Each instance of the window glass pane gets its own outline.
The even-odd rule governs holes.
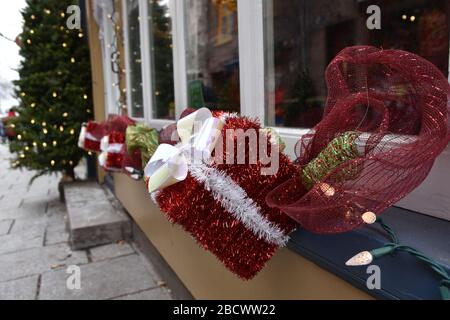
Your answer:
[[[190,107],[198,108],[204,106],[213,110],[240,111],[239,65],[238,42],[237,7],[236,0],[185,0],[186,42],[187,58],[186,56],[188,101]]]
[[[153,113],[152,117],[156,119],[175,119],[174,89],[173,68],[172,41],[171,28],[171,19],[168,5],[170,0],[149,0],[148,7],[149,28],[151,52],[150,56],[152,65],[152,85]]]
[[[128,49],[129,65],[130,81],[127,90],[130,90],[131,100],[127,102],[131,105],[131,117],[144,118],[143,105],[142,82],[141,63],[140,38],[139,19],[139,11],[138,0],[128,0],[126,3],[128,26],[127,24],[128,32]]]
[[[386,49],[400,49],[413,52],[431,61],[446,75],[448,75],[449,45],[449,29],[450,3],[445,0],[425,0],[403,1],[376,0],[372,1],[326,0],[286,0],[280,1],[264,0],[264,15],[266,71],[266,121],[268,125],[310,128],[321,120],[327,92],[324,75],[326,67],[340,50],[350,45],[372,45]],[[381,10],[381,30],[369,30],[366,23],[369,16],[366,12],[369,5],[378,5]]]

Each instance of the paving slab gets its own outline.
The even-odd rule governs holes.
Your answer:
[[[65,211],[53,211],[53,213],[47,212],[49,213],[38,215],[30,215],[22,216],[14,221],[13,227],[11,229],[10,233],[27,232],[31,232],[35,230],[40,230],[44,231],[47,226],[54,226],[60,225],[65,226],[65,219],[66,215]]]
[[[0,282],[0,300],[30,300],[35,299],[37,291],[39,275],[34,275],[36,276],[27,277],[8,281],[4,282]]]
[[[0,235],[4,235],[8,233],[11,227],[11,226],[14,221],[13,219],[7,219],[5,220],[0,220]]]
[[[91,248],[90,251],[91,261],[99,261],[135,253],[134,249],[127,243],[115,243],[102,246]]]
[[[63,224],[54,224],[56,225],[51,225],[47,226],[46,232],[45,235],[45,244],[46,246],[59,243],[67,243],[67,242],[69,238],[69,234],[66,229],[66,226]]]
[[[24,195],[16,195],[12,196],[8,194],[3,196],[3,197],[0,201],[0,217],[2,216],[2,212],[6,210],[14,209],[19,208],[19,207],[22,202],[24,198]]]
[[[41,215],[46,213],[48,202],[47,196],[46,195],[44,196],[40,196],[36,197],[34,196],[24,197],[24,200],[20,206],[20,209],[25,210],[27,210],[36,214],[40,214]]]
[[[33,206],[42,203],[46,205],[47,207],[48,202],[54,200],[54,197],[50,197],[48,194],[48,190],[42,190],[42,191],[36,194],[31,193],[29,192],[24,195],[23,196],[23,203],[22,201],[21,207],[25,207],[29,205]]]
[[[152,289],[136,293],[119,297],[112,299],[115,300],[170,300],[172,299],[168,292],[166,288],[156,288]]]
[[[82,249],[116,242],[116,241],[129,239],[131,235],[131,225],[129,219],[124,212],[113,207],[102,188],[96,183],[72,183],[64,185],[66,205],[68,217],[68,228],[70,236],[70,244],[73,249]]]
[[[12,234],[23,233],[27,233],[40,232],[44,233],[47,225],[47,220],[45,216],[32,216],[30,217],[24,217],[16,219],[15,220],[10,232]]]
[[[8,219],[31,218],[36,217],[40,217],[45,215],[47,203],[43,202],[28,204],[25,206],[21,206],[12,208],[8,208],[0,209],[0,220]]]
[[[95,225],[103,225],[103,224],[119,222],[123,221],[123,217],[115,213],[112,206],[106,199],[93,202],[85,203],[76,202],[78,203],[67,203],[67,207],[69,219],[72,228],[78,229]]]
[[[16,208],[10,208],[4,209],[0,208],[0,218],[1,220],[12,219],[24,218],[28,217],[39,216],[37,213],[35,216],[35,214],[26,209],[23,209],[18,207]]]
[[[0,281],[4,281],[41,273],[50,271],[56,267],[60,266],[60,267],[77,264],[84,264],[88,262],[86,254],[84,251],[71,251],[67,244],[60,244],[51,246],[35,248],[7,254],[0,255]]]
[[[62,224],[66,225],[67,223],[67,215],[65,209],[64,211],[60,211],[58,212],[54,211],[53,213],[47,212],[46,216],[47,218],[47,224],[49,225],[58,224]]]
[[[43,191],[48,192],[48,190],[51,186],[53,179],[48,179],[48,177],[47,176],[43,176],[34,180],[32,184],[27,186],[27,187],[28,192],[35,193],[33,192],[40,193]],[[58,179],[54,180],[57,181],[58,181]]]
[[[77,214],[87,216],[90,214],[95,215],[95,217],[89,217],[84,222],[80,215],[72,220],[71,212],[69,210],[69,222],[70,242],[72,249],[81,249],[88,248],[121,240],[125,240],[130,238],[130,227],[127,225],[129,222],[117,216],[109,217],[112,209],[97,205],[89,207],[79,208]]]
[[[67,289],[66,283],[68,275],[64,270],[60,270],[46,273],[42,275],[40,293],[39,298],[44,300],[53,299],[60,299],[64,300],[71,299],[79,299],[83,300],[98,299],[108,299],[150,289],[156,287],[156,284],[140,259],[136,254],[105,261],[92,263],[80,266],[81,284],[81,288],[72,290]]]
[[[97,183],[93,182],[77,182],[73,183],[68,183],[64,185],[64,193],[66,199],[70,199],[70,203],[82,202],[86,202],[87,200],[96,199],[105,199],[105,194],[103,190]]]
[[[26,232],[11,234],[0,236],[0,255],[7,253],[20,251],[32,248],[37,248],[43,246],[44,238],[44,230],[35,230],[31,232]]]
[[[51,215],[57,213],[61,213],[61,212],[65,213],[66,211],[66,205],[62,202],[59,200],[59,196],[55,197],[54,195],[51,196],[49,195],[50,200],[48,201],[47,212],[45,212],[49,215]]]

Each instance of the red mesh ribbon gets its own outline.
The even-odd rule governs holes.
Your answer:
[[[259,237],[229,212],[225,210],[222,204],[214,198],[211,192],[189,174],[185,180],[168,187],[159,192],[156,199],[160,207],[167,215],[172,222],[181,224],[186,231],[190,232],[203,248],[212,252],[232,271],[244,279],[250,279],[258,272],[273,255],[278,246]],[[269,208],[265,201],[266,194],[276,186],[296,174],[297,169],[284,154],[280,154],[278,172],[274,175],[261,175],[261,167],[263,166],[259,160],[256,164],[249,164],[248,156],[250,152],[248,142],[244,145],[238,145],[237,137],[233,137],[235,150],[244,148],[246,156],[245,164],[237,164],[236,158],[233,164],[214,164],[210,166],[230,178],[243,189],[247,195],[261,210],[261,216],[265,217],[287,235],[295,227],[295,223],[288,217],[277,209]],[[260,130],[259,124],[245,117],[230,117],[222,130],[223,138],[227,129],[241,129],[245,131],[249,129]],[[223,159],[226,158],[225,138],[223,140]],[[268,149],[272,152],[268,142]],[[216,117],[221,113],[215,113]]]
[[[310,190],[306,190],[300,178],[293,178],[273,190],[266,198],[268,204],[285,212],[305,229],[319,233],[336,233],[353,229],[362,223],[361,215],[368,210],[378,214],[408,194],[424,180],[433,165],[435,159],[449,142],[449,103],[450,87],[448,81],[433,64],[414,54],[396,50],[382,50],[369,46],[347,47],[331,62],[326,71],[328,96],[323,120],[298,142],[297,148],[298,164],[304,166],[312,160],[337,136],[345,132],[354,131],[364,133],[365,138],[360,138],[359,157],[345,162],[328,174]],[[342,179],[343,174],[358,166],[358,174],[346,179]]]
[[[134,125],[135,121],[132,119],[126,116],[114,115],[109,115],[108,118],[105,123],[105,129],[108,133],[115,132],[121,132],[125,135],[126,128],[130,125]]]

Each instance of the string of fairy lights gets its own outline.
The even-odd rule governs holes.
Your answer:
[[[121,60],[121,56],[119,48],[119,43],[121,44],[123,40],[121,36],[121,30],[120,25],[118,22],[118,13],[116,10],[116,6],[115,1],[112,1],[112,12],[106,16],[110,21],[112,28],[113,33],[111,41],[106,47],[111,48],[110,63],[111,61],[111,71],[117,75],[117,82],[112,83],[113,88],[118,87],[119,94],[116,103],[118,114],[122,114],[123,111],[127,109],[125,100],[126,88],[124,87],[120,90],[120,84],[122,83],[125,71],[122,67]]]
[[[393,255],[398,252],[406,252],[429,267],[439,279],[439,289],[442,300],[450,300],[450,276],[445,267],[432,258],[426,255],[420,251],[410,246],[403,245],[394,230],[381,219],[373,214],[369,216],[363,217],[364,222],[368,224],[372,224],[376,223],[380,225],[382,229],[386,232],[390,241],[386,243],[382,246],[368,251],[364,251],[360,252],[351,258],[346,262],[346,266],[363,266],[371,264],[376,259],[389,255]]]
[[[35,153],[39,147],[46,149],[49,148],[58,146],[59,142],[55,138],[51,141],[32,141],[31,145],[25,144],[23,149],[19,154],[19,159],[13,162],[11,166],[16,167],[20,164],[20,160],[26,158],[26,153],[31,151],[33,149]],[[64,124],[50,124],[44,121],[39,124],[34,117],[30,119],[30,124],[34,126],[40,126],[43,134],[46,136],[50,133],[50,130],[54,130],[62,133],[66,131],[71,135],[75,135],[76,131],[74,127],[65,127]],[[32,39],[35,34],[35,29],[24,30],[21,36],[23,38],[25,34],[27,38],[25,42],[19,38],[19,41],[15,41],[19,45],[32,45],[33,41]],[[40,101],[44,106],[48,108],[48,112],[54,112],[52,105],[45,97],[41,97]],[[59,90],[52,90],[51,95],[52,99],[60,99],[63,95],[57,91]],[[17,133],[16,138],[20,141],[24,140],[26,133],[25,129]],[[69,29],[62,25],[58,29],[67,34],[74,31]],[[61,160],[61,164],[66,165],[73,166],[73,160]],[[27,106],[30,108],[36,108],[40,107],[36,102],[32,102]],[[77,34],[78,38],[84,38],[83,30],[74,30],[79,33]],[[65,119],[69,117],[69,113],[65,111],[61,114],[61,118]],[[75,57],[71,56],[69,61],[72,64],[78,63]],[[43,14],[48,15],[52,14],[51,10],[47,9],[43,9]],[[25,98],[27,94],[23,89],[19,94],[21,98]],[[83,93],[82,97],[85,101],[89,99],[88,93]],[[65,42],[61,42],[61,47],[67,49],[69,45]],[[56,160],[50,159],[50,165],[53,166],[57,165]],[[85,108],[88,114],[92,113],[92,109],[89,106]],[[32,21],[37,19],[36,15],[32,14],[29,17]],[[16,125],[13,123],[9,124],[10,129],[16,129]],[[58,15],[62,18],[65,18],[65,13],[61,11]],[[59,70],[55,72],[59,76],[63,75],[62,71]]]

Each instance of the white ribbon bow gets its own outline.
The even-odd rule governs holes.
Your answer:
[[[206,108],[202,108],[177,121],[177,132],[180,138],[181,142],[175,146],[164,144],[160,144],[144,169],[144,175],[148,185],[148,189],[149,193],[159,190],[184,180],[187,176],[188,172],[188,164],[193,160],[189,157],[192,155],[196,158],[207,159],[209,158],[219,138],[224,123],[221,119],[213,117],[211,111]]]
[[[78,147],[82,149],[85,149],[85,144],[86,140],[98,141],[98,138],[93,135],[92,133],[87,131],[87,125],[88,124],[84,123],[82,125],[78,139]]]
[[[78,147],[82,149],[84,149],[85,145],[86,136],[87,132],[87,129],[85,124],[83,124],[81,128],[78,140]]]

